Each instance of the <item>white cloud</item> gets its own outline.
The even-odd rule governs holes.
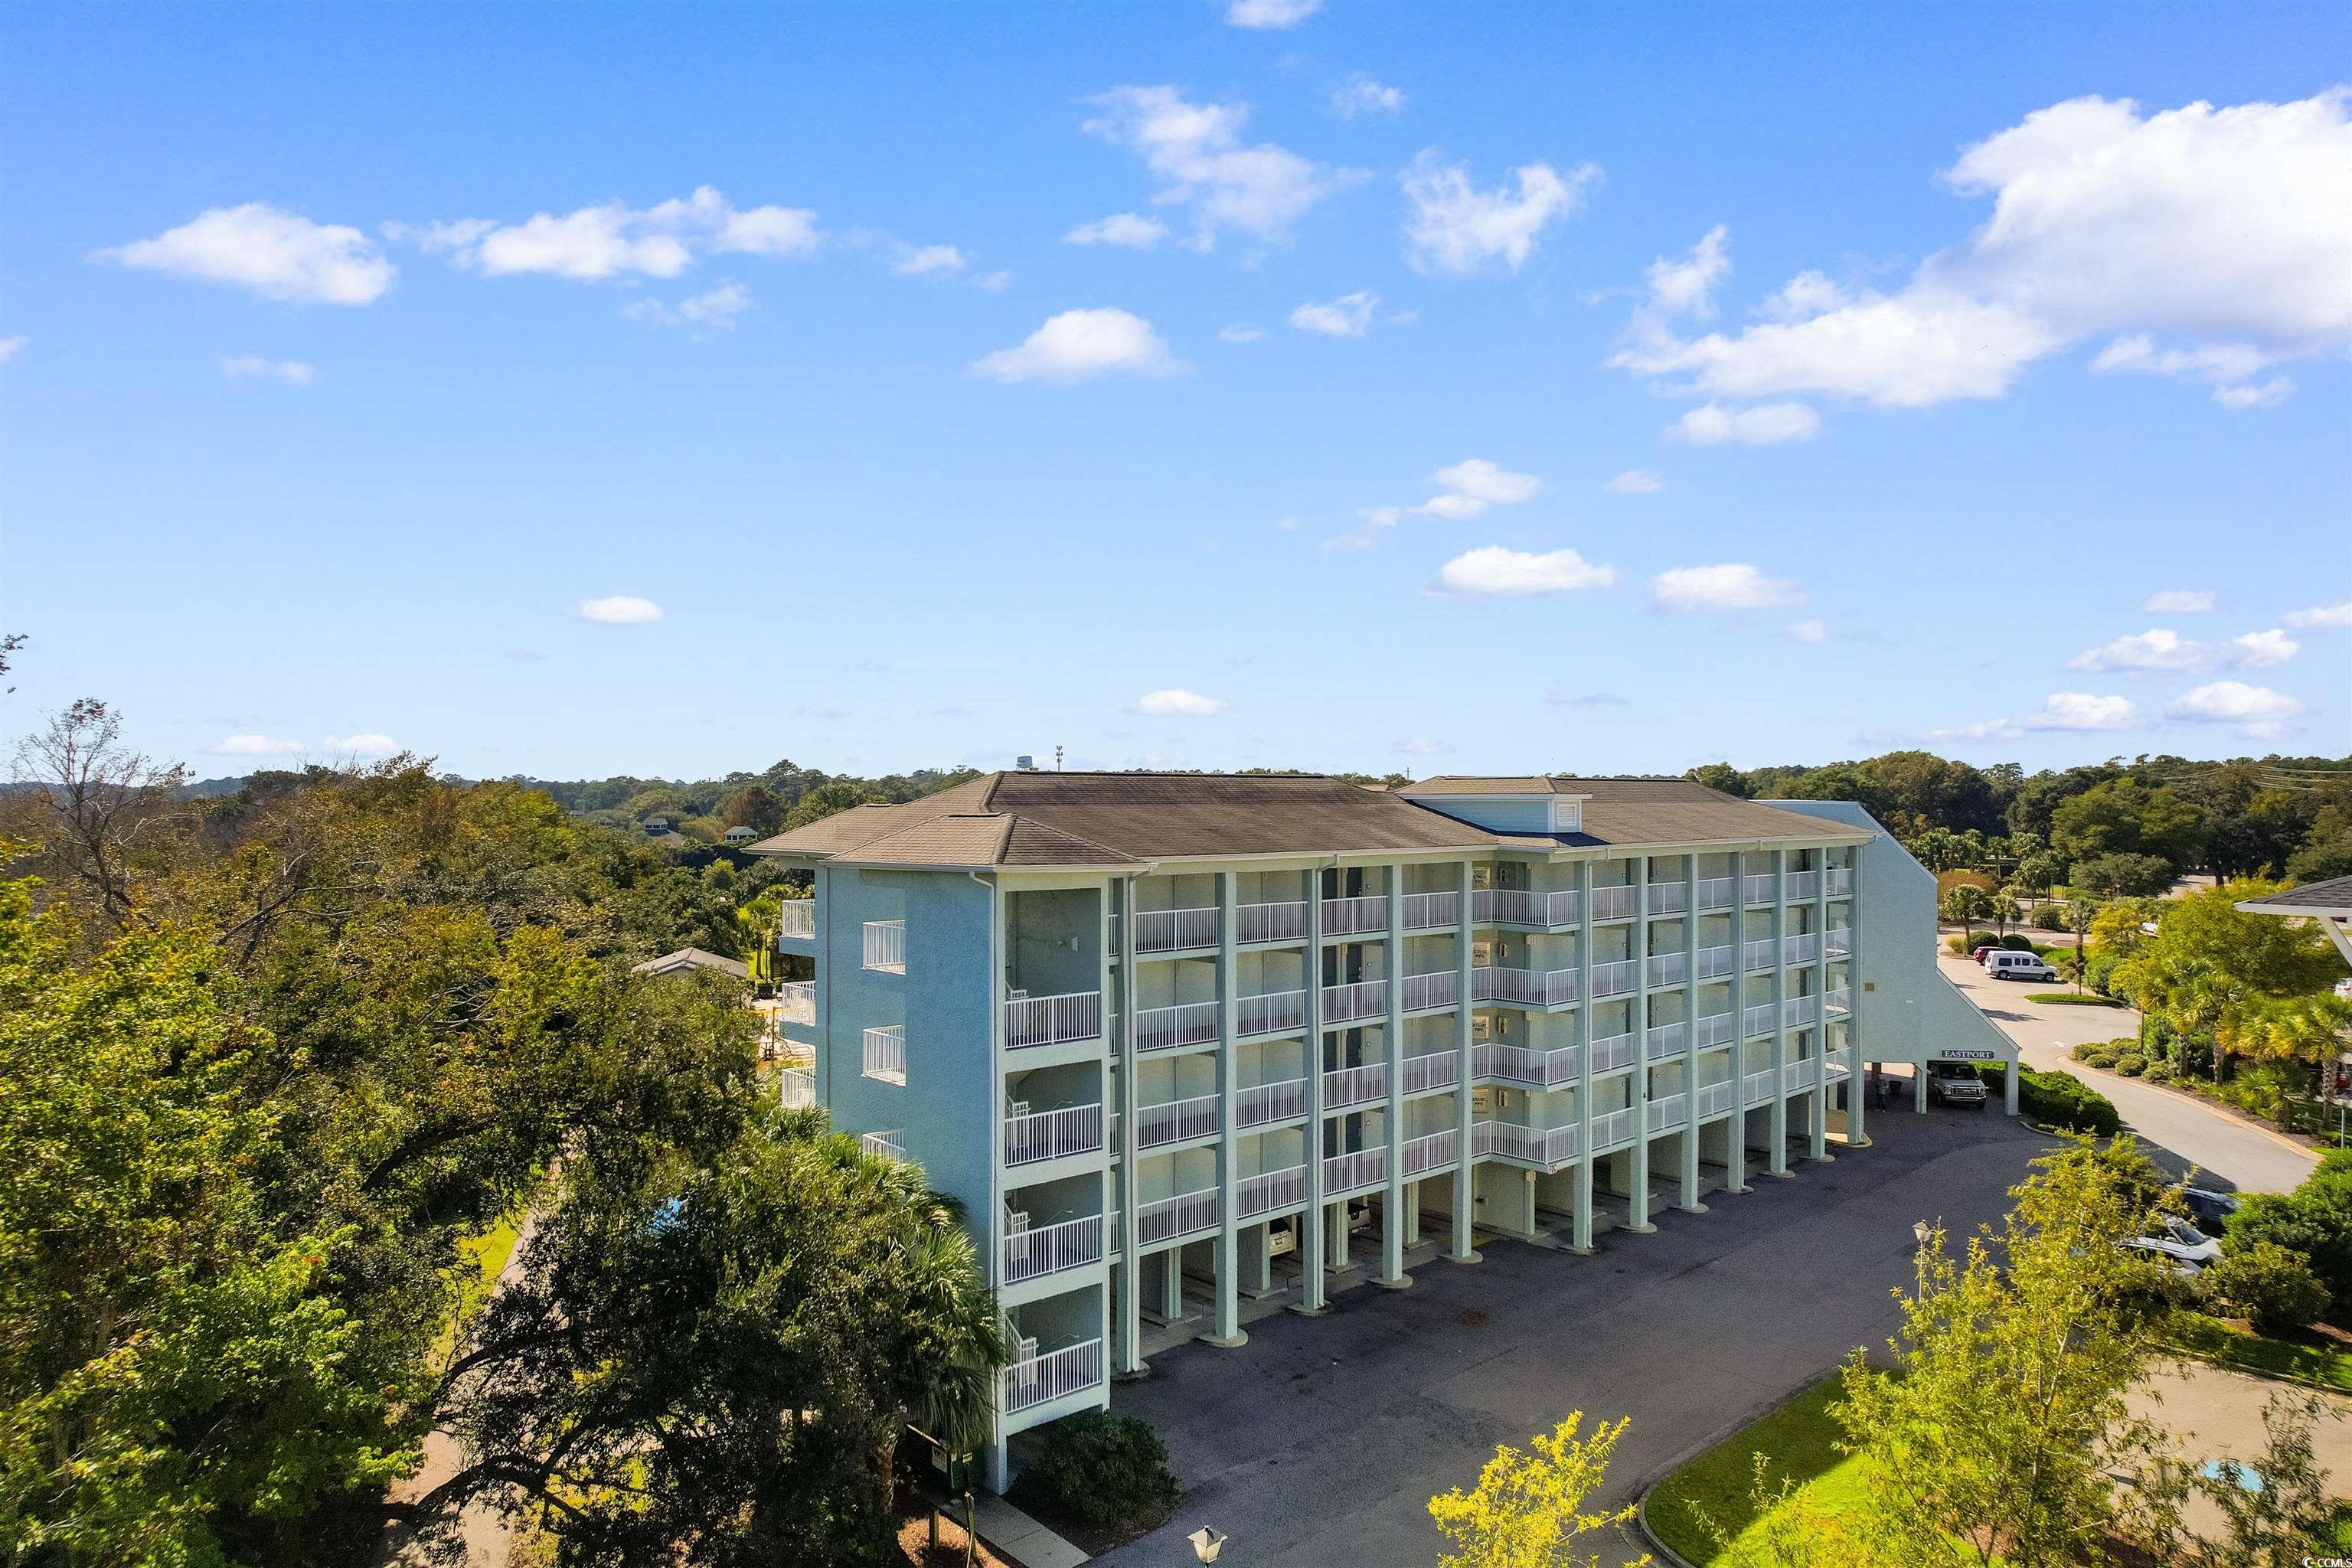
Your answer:
[[[1358,528],[1333,537],[1326,542],[1326,548],[1363,548],[1369,546],[1381,532],[1396,525],[1402,519],[1403,509],[1396,506],[1360,508],[1357,514],[1360,521]]]
[[[2269,689],[2225,679],[2199,687],[2166,704],[2165,717],[2184,721],[2233,723],[2248,737],[2264,738],[2279,734],[2284,721],[2300,716],[2306,710],[2299,700]]]
[[[1543,481],[1535,475],[1509,471],[1489,459],[1474,458],[1437,471],[1433,477],[1442,492],[1412,510],[1458,521],[1476,516],[1494,505],[1519,504],[1531,499],[1543,489]]]
[[[1188,101],[1176,87],[1161,86],[1116,88],[1091,100],[1102,112],[1083,123],[1086,132],[1137,153],[1160,184],[1151,198],[1158,205],[1184,207],[1194,227],[1191,243],[1205,252],[1223,230],[1238,230],[1267,242],[1285,238],[1294,222],[1318,203],[1360,176],[1331,169],[1273,143],[1245,144],[1241,136],[1249,110],[1242,103],[1202,104]]]
[[[1819,432],[1819,416],[1805,404],[1782,402],[1732,408],[1711,403],[1689,411],[1665,431],[1668,437],[1696,447],[1726,444],[1769,445],[1811,439]]]
[[[961,270],[967,265],[967,259],[959,247],[952,245],[934,244],[920,247],[903,245],[898,247],[890,269],[898,275],[916,276]]]
[[[730,280],[703,293],[685,298],[673,306],[650,298],[635,300],[623,306],[621,312],[625,318],[661,325],[684,326],[704,333],[732,330],[736,318],[755,308],[750,289]]]
[[[1379,301],[1377,295],[1359,290],[1327,302],[1303,302],[1289,314],[1289,323],[1297,329],[1332,336],[1363,337]]]
[[[1280,531],[1295,531],[1303,526],[1303,520],[1295,515],[1287,515],[1276,521],[1274,527]]]
[[[1236,323],[1221,328],[1217,335],[1221,341],[1236,343],[1245,343],[1258,341],[1265,335],[1262,330],[1251,325]]]
[[[1654,470],[1633,468],[1622,472],[1605,483],[1601,488],[1605,493],[1627,495],[1656,494],[1665,487],[1662,476]]]
[[[224,374],[234,380],[257,379],[275,380],[289,385],[307,386],[315,379],[315,367],[305,362],[289,360],[273,361],[257,355],[240,355],[222,358],[218,363]]]
[[[1682,259],[1673,261],[1661,257],[1646,269],[1650,303],[1655,310],[1672,315],[1685,314],[1712,315],[1712,290],[1730,270],[1727,226],[1718,225],[1706,233]]]
[[[600,624],[622,626],[648,624],[663,619],[664,612],[658,605],[646,598],[624,595],[585,599],[579,607],[578,614],[583,619]]]
[[[2144,633],[2126,635],[2079,654],[2067,664],[2069,668],[2088,671],[2121,671],[2138,674],[2186,671],[2211,668],[2266,668],[2287,663],[2300,649],[2300,645],[2279,627],[2207,643],[2187,638],[2168,628],[2153,628]]]
[[[2294,383],[2288,377],[2279,376],[2258,384],[2216,386],[2212,395],[2216,402],[2225,408],[2235,410],[2275,406],[2286,401],[2294,390]]]
[[[1402,753],[1417,756],[1429,756],[1447,753],[1452,748],[1446,743],[1433,739],[1407,737],[1397,740],[1393,750]]]
[[[359,228],[320,224],[258,202],[209,210],[158,237],[97,252],[97,258],[128,267],[243,287],[274,300],[356,305],[373,302],[389,289],[397,269]]]
[[[1179,373],[1186,368],[1146,320],[1120,309],[1102,308],[1067,310],[1051,317],[1017,347],[997,351],[972,363],[973,374],[1005,384],[1035,381],[1066,384],[1114,374],[1158,376]]]
[[[397,226],[394,231],[429,250],[446,250],[457,263],[490,275],[542,274],[587,281],[630,274],[675,278],[704,256],[720,253],[789,258],[812,252],[823,239],[814,210],[770,205],[738,210],[716,189],[703,185],[688,196],[635,210],[618,200],[580,208],[562,216],[542,212],[517,225],[478,219],[420,226]]]
[[[1794,581],[1766,578],[1753,564],[1728,563],[1713,565],[1673,568],[1652,578],[1651,590],[1659,607],[1671,613],[1700,609],[1752,609],[1801,603],[1805,595]]]
[[[2282,618],[2287,626],[2298,629],[2331,629],[2352,628],[2352,599],[2336,604],[2287,612]]]
[[[1806,618],[1792,623],[1786,628],[1787,634],[1792,640],[1808,644],[1818,644],[1826,640],[1827,634],[1825,622],[1819,618]]]
[[[1406,99],[1400,89],[1381,83],[1359,71],[1346,84],[1331,91],[1330,101],[1333,110],[1345,120],[1370,114],[1391,114],[1402,111]]]
[[[305,743],[298,740],[278,739],[257,733],[229,735],[208,750],[212,755],[245,758],[277,758],[299,755],[307,750]]]
[[[0,363],[5,363],[15,358],[28,343],[29,339],[21,334],[0,338]]]
[[[2213,381],[2225,405],[2252,406],[2287,395],[2291,385],[2242,385],[2257,370],[2288,357],[2343,352],[2352,336],[2352,96],[2341,87],[2296,102],[2216,108],[2200,102],[2145,116],[2133,101],[2083,98],[2047,107],[1966,151],[1943,178],[1958,194],[1992,196],[1992,213],[1968,238],[1929,258],[1893,293],[1839,289],[1817,273],[1803,273],[1746,330],[1682,340],[1650,310],[1640,310],[1612,364],[1725,397],[1827,395],[1885,407],[1921,407],[1959,398],[1998,398],[2032,363],[2086,337],[2118,335],[2094,365]]]
[[[2021,718],[1995,720],[1961,728],[1930,731],[1930,740],[2015,741],[2030,731],[2096,732],[2132,729],[2143,722],[2137,706],[2126,697],[2061,691],[2046,697],[2042,711]]]
[[[1118,213],[1076,226],[1064,236],[1065,243],[1080,245],[1103,245],[1139,249],[1149,249],[1158,245],[1169,233],[1167,226],[1155,219],[1131,213]]]
[[[1572,215],[1602,177],[1598,166],[1588,162],[1562,175],[1547,163],[1527,163],[1514,172],[1515,184],[1482,191],[1474,185],[1466,164],[1442,164],[1433,152],[1425,150],[1400,177],[1410,210],[1405,227],[1408,260],[1418,271],[1471,273],[1499,258],[1514,273],[1525,264],[1544,228]]]
[[[324,744],[330,752],[359,758],[383,758],[397,754],[402,750],[394,739],[380,732],[368,731],[340,737],[329,737]]]
[[[973,280],[977,286],[992,293],[1002,293],[1013,282],[1014,274],[1009,269],[998,269],[979,277]]]
[[[1617,580],[1614,567],[1589,563],[1572,547],[1542,553],[1518,552],[1500,546],[1488,546],[1464,553],[1443,564],[1433,586],[1437,591],[1457,595],[1517,596],[1572,592],[1610,586]]]
[[[1231,26],[1254,29],[1286,30],[1296,26],[1320,9],[1323,0],[1231,0],[1226,18]]]
[[[1226,709],[1226,703],[1184,689],[1162,689],[1147,693],[1129,705],[1126,710],[1136,715],[1159,717],[1172,716],[1199,717],[1214,715]]]
[[[2216,607],[2217,595],[2211,590],[2166,590],[2153,594],[2144,600],[2141,607],[2144,612],[2153,614],[2183,614],[2210,612]]]

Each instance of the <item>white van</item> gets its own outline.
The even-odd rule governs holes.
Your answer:
[[[2039,981],[2055,981],[2059,979],[2058,972],[2038,955],[2029,952],[1994,948],[1985,954],[1985,968],[1990,977],[1998,980]]]

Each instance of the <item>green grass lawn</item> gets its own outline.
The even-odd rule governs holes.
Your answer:
[[[2032,1002],[2058,1005],[2088,1005],[2114,1008],[2121,1007],[2125,1004],[2111,998],[2089,993],[2080,994],[2063,992],[2027,994],[2025,999]]]
[[[1662,1541],[1698,1568],[1706,1568],[1723,1554],[1706,1524],[1708,1519],[1737,1542],[1759,1517],[1751,1500],[1754,1480],[1753,1454],[1769,1455],[1768,1489],[1777,1490],[1784,1478],[1799,1485],[1812,1482],[1822,1507],[1835,1513],[1859,1500],[1859,1476],[1855,1463],[1832,1447],[1843,1432],[1829,1409],[1842,1395],[1841,1379],[1832,1374],[1675,1471],[1651,1494],[1647,1514],[1649,1527]]]
[[[2210,1316],[2183,1313],[2174,1325],[2173,1339],[2181,1348],[2223,1365],[2276,1376],[2292,1377],[2352,1392],[2352,1352],[2338,1343],[2314,1338],[2299,1342],[2266,1338]]]

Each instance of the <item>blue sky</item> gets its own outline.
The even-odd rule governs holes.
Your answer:
[[[15,8],[6,18],[0,94],[0,624],[31,635],[2,718],[12,732],[82,693],[115,700],[145,746],[210,773],[399,744],[468,774],[708,773],[775,760],[866,772],[1067,750],[1072,765],[1650,771],[1843,757],[1920,743],[1980,762],[2352,750],[2352,49],[2340,7],[1430,7],[1247,1],[1119,6]]]

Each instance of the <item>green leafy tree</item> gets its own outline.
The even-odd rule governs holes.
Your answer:
[[[1750,798],[1750,790],[1747,780],[1738,770],[1727,763],[1714,763],[1689,769],[1685,777],[1737,798]]]
[[[2200,1282],[2209,1300],[2249,1320],[2261,1333],[2275,1336],[2301,1334],[2327,1313],[2332,1301],[2331,1294],[2312,1270],[2308,1258],[2269,1240],[2258,1240],[2230,1248],[2200,1275]]]
[[[2118,854],[2152,856],[2176,871],[2188,869],[2197,857],[2203,817],[2195,805],[2163,784],[2148,785],[2128,775],[2096,784],[2053,810],[2048,835],[2053,848],[2073,863]]]
[[[2171,887],[2174,878],[2173,865],[2159,857],[2134,853],[2110,853],[2077,861],[2070,873],[2074,886],[2102,897],[2147,897],[2163,894]]]
[[[2252,879],[2231,882],[2166,903],[2157,935],[2114,971],[2114,987],[2178,1035],[2212,1041],[2215,1081],[2221,1080],[2229,1054],[2267,1049],[2281,1037],[2263,1032],[2263,1021],[2278,1018],[2280,999],[2308,995],[2323,989],[2340,973],[2341,964],[2325,935],[2302,924],[2239,910],[2236,903],[2278,890],[2276,882]]]
[[[1533,1436],[1528,1452],[1500,1445],[1469,1493],[1457,1488],[1431,1500],[1428,1511],[1451,1549],[1439,1558],[1440,1568],[1599,1568],[1602,1554],[1591,1550],[1591,1538],[1612,1534],[1636,1512],[1633,1503],[1609,1513],[1587,1510],[1584,1501],[1603,1484],[1608,1464],[1630,1420],[1599,1424],[1589,1436],[1579,1433],[1583,1412],[1573,1412],[1550,1433]],[[1651,1561],[1647,1553],[1625,1560],[1626,1568],[1639,1568]]]
[[[1993,908],[1993,898],[1982,889],[1962,882],[1953,887],[1944,894],[1939,903],[1938,912],[1945,922],[1961,926],[1965,945],[1972,940],[1974,926],[1990,918]]]
[[[823,784],[803,795],[788,813],[783,825],[786,830],[802,827],[841,811],[859,805],[877,803],[881,797],[853,783],[836,781]]]
[[[788,811],[783,802],[763,784],[753,783],[743,785],[729,795],[720,807],[719,816],[725,827],[748,826],[763,835],[770,835],[781,829]]]

